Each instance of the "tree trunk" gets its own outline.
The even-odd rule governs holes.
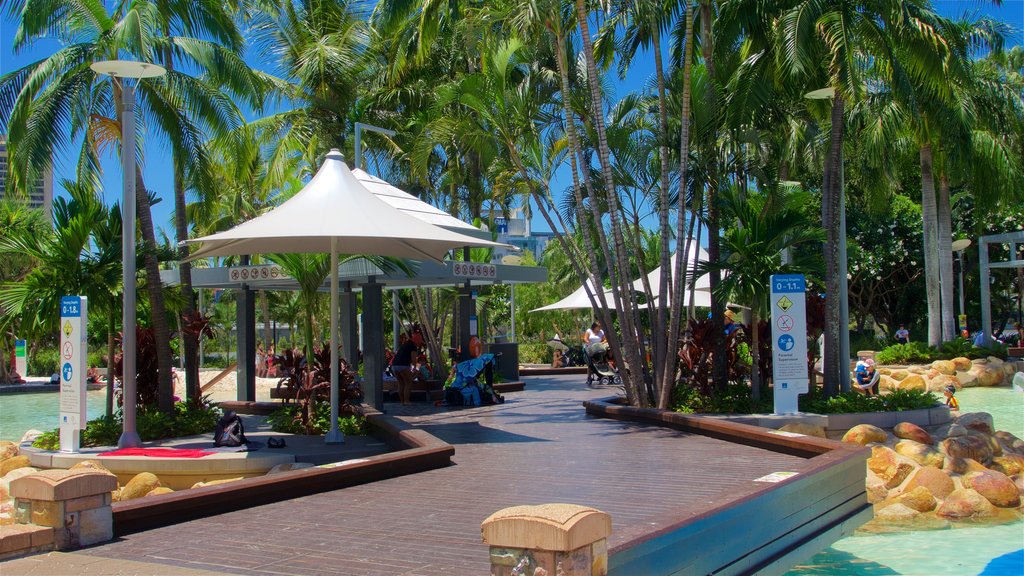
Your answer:
[[[264,326],[263,333],[263,344],[265,349],[268,349],[272,341],[271,324],[269,301],[268,295],[265,290],[258,290],[258,295],[260,303],[261,313]],[[351,355],[351,350],[347,352]],[[350,362],[355,360],[350,358]]]
[[[684,16],[687,20],[684,40],[682,106],[681,112],[680,157],[678,195],[677,245],[674,266],[672,290],[672,302],[666,350],[675,350],[679,339],[682,312],[684,305],[682,299],[689,261],[687,257],[690,247],[690,234],[686,230],[686,198],[687,194],[691,91],[694,11],[687,0]],[[675,377],[675,370],[670,370],[667,366],[662,375],[661,387],[659,391],[658,405],[659,409],[667,409],[671,400],[671,395]],[[673,367],[677,363],[678,356],[672,353],[670,362]],[[663,264],[662,276],[666,276],[669,268]],[[696,207],[691,224],[696,224]],[[687,308],[686,319],[690,318],[689,308]],[[663,282],[661,290],[666,290]]]
[[[941,174],[939,182],[939,192],[937,204],[937,216],[938,252],[941,293],[941,328],[943,341],[950,341],[956,338],[956,311],[954,301],[954,291],[955,277],[953,271],[951,210],[950,199],[949,181],[947,175]]]
[[[924,258],[928,315],[928,342],[930,346],[938,346],[941,342],[941,326],[940,275],[938,252],[938,220],[934,179],[932,167],[933,153],[931,145],[927,144],[920,148],[920,156],[922,187],[922,211]]]
[[[751,321],[750,325],[751,333],[751,353],[752,357],[751,376],[751,397],[754,404],[753,408],[756,412],[756,405],[760,400],[761,385],[760,362],[760,336],[759,325],[760,319],[757,305],[751,306]]]
[[[666,89],[658,23],[655,23],[652,29],[653,50],[655,59],[659,109],[659,149],[660,165],[659,208],[659,228],[662,232],[661,237],[659,296],[652,324],[653,366],[659,407],[670,398],[672,382],[674,378],[677,355],[667,353],[671,348],[671,330],[668,330],[669,314],[668,306],[670,285],[669,236],[669,171],[668,166],[669,160]],[[683,240],[680,236],[677,242],[677,252]],[[682,219],[685,212],[680,210],[679,214]]]
[[[838,92],[834,96],[831,114],[831,129],[829,153],[824,172],[822,208],[822,224],[826,231],[826,243],[824,248],[826,296],[825,315],[825,356],[823,362],[824,379],[823,392],[826,397],[834,396],[841,388],[842,361],[849,362],[840,355],[842,330],[848,329],[840,323],[841,314],[839,266],[841,182],[841,150],[843,138],[844,104],[842,97]]]

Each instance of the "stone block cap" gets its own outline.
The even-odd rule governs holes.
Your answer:
[[[17,479],[11,482],[10,493],[12,497],[30,500],[62,501],[111,492],[117,488],[117,477],[107,472],[91,469],[61,470],[55,469],[37,472]]]
[[[593,508],[572,504],[555,503],[551,504],[514,506],[497,511],[481,524],[482,540],[492,546],[552,551],[571,551],[609,537],[611,530],[611,518],[609,514]]]

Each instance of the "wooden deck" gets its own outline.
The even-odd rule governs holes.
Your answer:
[[[581,402],[609,395],[609,390],[588,389],[579,375],[526,379],[526,391],[510,394],[503,405],[452,411],[425,405],[389,406],[389,412],[455,446],[454,466],[247,509],[129,535],[120,540],[74,553],[95,557],[130,560],[240,574],[456,575],[489,573],[487,548],[480,540],[480,522],[494,511],[511,505],[566,502],[593,506],[612,514],[613,534],[608,545],[621,553],[666,536],[678,537],[674,529],[740,497],[745,503],[764,485],[753,480],[778,471],[814,472],[816,465],[806,454],[782,453],[689,431],[586,415]],[[767,529],[751,516],[747,525]],[[771,512],[759,504],[757,512]]]

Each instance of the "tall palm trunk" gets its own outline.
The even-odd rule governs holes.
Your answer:
[[[941,307],[941,328],[943,341],[953,340],[956,336],[956,315],[954,301],[954,282],[952,248],[952,227],[949,182],[948,177],[943,173],[940,177],[937,207],[938,259],[939,259]]]
[[[640,335],[635,320],[636,304],[635,294],[629,287],[628,255],[620,220],[621,212],[613,176],[603,110],[603,98],[598,80],[598,73],[589,29],[588,16],[585,0],[576,0],[576,9],[579,27],[581,32],[583,53],[586,61],[591,100],[593,126],[597,136],[597,153],[605,186],[610,216],[615,256],[615,261],[609,263],[609,273],[612,283],[616,310],[623,311],[618,316],[622,333],[620,342],[612,330],[609,339],[614,353],[623,358],[630,369],[623,377],[627,384],[638,391],[646,389],[644,364],[640,354],[639,345]],[[646,393],[637,395],[641,407],[648,407],[653,400]],[[633,306],[625,305],[624,298],[629,298]]]
[[[269,303],[269,299],[265,290],[258,290],[258,296],[260,303],[262,322],[263,320],[263,341],[264,349],[268,349],[272,341],[271,324]],[[350,357],[350,361],[355,362],[356,358],[352,357],[351,351],[346,351]]]
[[[669,265],[669,174],[669,161],[666,89],[660,41],[660,29],[658,23],[654,22],[652,28],[652,41],[655,60],[659,110],[659,130],[658,134],[660,165],[659,208],[659,226],[661,237],[659,296],[652,328],[653,360],[654,378],[658,388],[658,402],[659,408],[663,398],[670,397],[663,389],[671,385],[665,374],[675,374],[675,355],[668,355],[671,339],[666,340],[669,317],[668,309],[670,282]],[[677,244],[683,240],[679,236]],[[684,212],[679,211],[681,219]]]
[[[756,411],[756,403],[760,400],[761,384],[760,361],[760,334],[759,325],[760,319],[759,310],[759,305],[755,304],[751,308],[750,314],[751,318],[751,352],[752,356],[751,377],[751,391],[752,399],[755,404],[754,410]]]
[[[718,176],[717,171],[717,150],[718,132],[716,123],[712,128],[709,137],[712,153],[709,165],[709,182],[706,200],[707,204],[709,238],[708,255],[710,261],[717,263],[721,256],[719,214],[717,203]],[[712,23],[713,13],[711,0],[702,0],[701,5],[702,35],[702,54],[708,74],[710,93],[708,100],[710,118],[715,118],[717,111],[717,90],[715,76],[713,34]],[[724,331],[713,329],[711,343],[713,351],[713,380],[717,389],[724,389],[727,382],[727,355]],[[720,297],[717,293],[721,280],[721,272],[714,268],[710,274],[710,281],[712,318],[719,323],[724,316],[724,306]]]
[[[931,144],[926,144],[921,147],[919,152],[921,168],[922,188],[922,212],[924,256],[927,303],[928,307],[928,342],[932,347],[941,344],[941,312],[940,289],[940,274],[938,252],[938,219],[933,170],[933,153]]]
[[[688,265],[687,255],[690,249],[690,234],[686,230],[686,197],[688,174],[692,63],[693,55],[693,24],[695,13],[687,0],[684,16],[687,20],[684,41],[682,102],[680,144],[680,165],[679,169],[677,239],[672,288],[672,302],[667,343],[667,350],[674,350],[679,339],[681,311],[683,307],[682,297]],[[658,408],[668,409],[676,371],[667,369],[662,374],[662,378],[658,401]],[[664,266],[662,277],[667,275],[668,267]],[[675,365],[676,357],[673,353],[671,364]],[[696,222],[696,210],[690,224]],[[686,319],[689,319],[689,308]]]
[[[837,92],[834,97],[831,115],[831,133],[828,159],[825,166],[822,190],[822,224],[826,231],[826,243],[824,248],[826,296],[824,376],[823,392],[827,398],[835,395],[841,388],[842,362],[849,361],[840,357],[842,331],[848,328],[841,325],[840,281],[839,270],[840,255],[839,251],[840,239],[841,165],[842,157],[841,150],[843,138],[844,104],[843,97]]]

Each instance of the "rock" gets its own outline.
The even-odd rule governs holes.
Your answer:
[[[1002,508],[1014,508],[1020,505],[1020,494],[1014,482],[1007,476],[997,471],[988,470],[970,472],[963,477],[962,481],[964,486],[979,493],[995,506]]]
[[[999,386],[1003,381],[1004,375],[1001,368],[994,368],[987,364],[983,365],[974,365],[969,372],[977,377],[977,385],[984,387]]]
[[[967,435],[968,430],[962,426],[954,422],[949,426],[948,430],[946,430],[944,435],[948,438],[958,437]]]
[[[967,435],[948,438],[940,443],[940,451],[944,454],[952,458],[971,458],[983,464],[989,462],[993,456],[991,447],[985,439],[977,436],[968,434]]]
[[[955,374],[957,370],[957,366],[954,362],[947,360],[936,360],[931,364],[931,368],[942,374],[951,376]]]
[[[15,525],[15,507],[13,501],[6,500],[4,501],[0,501],[0,526]]]
[[[19,449],[17,444],[7,441],[0,441],[0,462],[19,455]]]
[[[996,507],[977,491],[967,488],[953,491],[936,509],[936,514],[941,517],[957,519],[970,518],[984,518],[994,516],[996,512]]]
[[[955,376],[940,374],[928,380],[928,390],[932,392],[940,392],[950,385],[958,389],[963,386]]]
[[[1016,372],[1016,367],[1012,364],[1008,363],[1004,363],[1002,367],[1004,376],[1004,382],[1012,383],[1012,381]]]
[[[120,491],[118,501],[127,501],[143,497],[155,489],[161,486],[160,482],[157,476],[151,473],[146,472],[142,472],[133,477]]]
[[[868,424],[860,424],[847,431],[842,438],[843,442],[865,445],[872,442],[883,443],[887,440],[888,436],[884,430],[875,426]]]
[[[819,426],[802,423],[791,423],[785,425],[779,429],[781,431],[802,434],[808,436],[813,436],[822,438],[826,438],[825,428],[823,426]]]
[[[872,504],[884,501],[888,496],[889,489],[886,487],[885,482],[872,471],[868,469],[865,483],[868,502]]]
[[[969,458],[951,458],[947,456],[944,461],[942,469],[948,472],[959,474],[965,474],[972,471],[977,471],[986,470],[987,468],[973,459]]]
[[[243,479],[243,477],[235,477],[237,478],[221,479],[203,482],[199,482],[195,483],[192,487],[193,489],[224,484],[237,481]]]
[[[951,361],[954,365],[957,372],[968,371],[972,366],[970,359],[961,356],[952,359]]]
[[[990,366],[1001,368],[1004,363],[1003,359],[993,356],[988,356],[987,359]]]
[[[935,509],[937,502],[935,498],[928,489],[923,486],[916,486],[914,489],[905,491],[895,498],[895,502],[906,506],[919,512],[928,512]]]
[[[937,468],[943,466],[944,455],[930,446],[913,440],[902,440],[895,445],[894,450],[899,454],[907,457],[913,460],[921,466],[931,466]]]
[[[937,370],[933,368],[928,368],[923,376],[928,380],[931,380],[943,374]]]
[[[919,374],[911,374],[900,383],[899,388],[901,390],[918,390],[923,391],[927,390],[927,384],[925,378]]]
[[[927,368],[923,366],[916,365],[912,365],[907,367],[908,374],[914,374],[923,375],[927,372]]]
[[[904,492],[910,491],[920,487],[925,487],[936,499],[942,499],[946,497],[955,490],[955,485],[952,479],[943,471],[930,466],[918,468],[903,489]]]
[[[994,457],[989,469],[995,470],[1004,474],[1010,476],[1024,472],[1024,456],[1007,453],[1001,456]]]
[[[83,460],[71,466],[70,469],[84,469],[97,470],[106,472],[110,472],[100,461],[96,460]]]
[[[893,391],[899,389],[899,382],[889,376],[881,375],[879,381],[879,391]]]
[[[884,520],[908,520],[920,515],[920,512],[909,507],[901,503],[895,503],[876,512],[875,517]]]
[[[985,358],[977,358],[979,359],[974,359],[970,362],[972,362],[972,367],[982,365],[987,365],[989,361]]]
[[[995,430],[991,414],[984,412],[962,412],[956,419],[956,423],[970,430],[973,430],[988,435],[992,435]]]
[[[956,377],[960,383],[960,387],[965,388],[975,387],[978,386],[978,378],[976,374],[971,372],[957,372]]]
[[[293,463],[287,463],[276,465],[267,472],[267,475],[269,475],[314,467],[314,464],[307,462],[295,462]]]
[[[160,486],[150,491],[146,496],[152,496],[164,494],[175,493],[171,488],[167,487]]]
[[[11,471],[21,468],[30,467],[31,463],[28,456],[18,455],[6,459],[0,462],[0,477],[6,476]]]
[[[930,434],[918,425],[908,422],[900,422],[894,427],[893,432],[897,438],[912,440],[920,443],[929,445],[934,444],[934,440]]]
[[[1018,492],[1024,494],[1024,474],[1017,474],[1013,476],[1012,475],[1011,479],[1018,488]]]
[[[30,429],[24,433],[19,442],[19,444],[23,444],[27,442],[32,442],[36,440],[40,436],[44,433],[43,432],[35,429]]]
[[[999,442],[1005,452],[1012,452],[1017,454],[1024,455],[1024,440],[1019,439],[1014,435],[1005,431],[997,431],[993,433],[993,437]]]
[[[898,455],[895,451],[884,446],[873,446],[872,455],[867,461],[868,469],[876,475],[884,484],[887,489],[891,489],[900,485],[914,471],[917,466],[913,461]]]
[[[910,373],[905,369],[894,369],[888,374],[892,379],[896,381],[901,381],[905,379]]]

